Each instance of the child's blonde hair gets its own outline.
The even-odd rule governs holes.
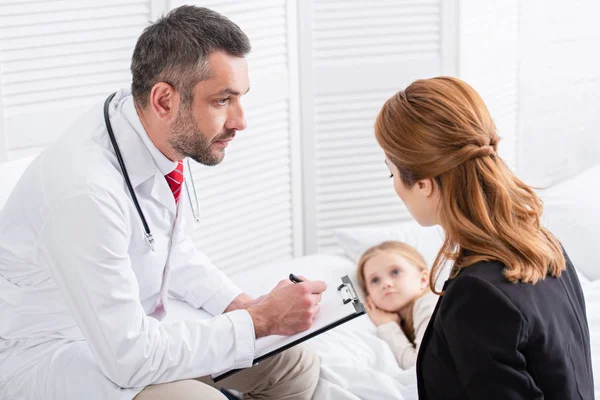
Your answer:
[[[365,294],[369,294],[364,275],[364,268],[367,261],[377,254],[384,252],[389,252],[394,253],[404,258],[421,271],[429,271],[427,263],[422,254],[413,247],[405,243],[396,241],[385,241],[377,245],[371,247],[364,252],[360,258],[357,265],[357,279],[360,286],[363,290]],[[410,303],[406,319],[401,319],[400,326],[411,343],[414,345],[415,338],[413,316],[413,309],[416,298]],[[429,288],[426,288],[421,296],[427,292]]]

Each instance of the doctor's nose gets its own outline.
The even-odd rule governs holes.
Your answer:
[[[231,129],[239,131],[244,130],[247,126],[245,117],[245,113],[242,106],[239,103],[237,106],[232,108],[229,114],[227,122],[225,127],[228,129]]]

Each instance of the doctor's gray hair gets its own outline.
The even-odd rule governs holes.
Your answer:
[[[133,53],[131,65],[132,81],[131,91],[137,105],[142,108],[147,106],[152,87],[159,82],[165,82],[171,85],[180,93],[182,106],[190,106],[193,99],[193,89],[198,82],[209,78],[211,72],[207,65],[209,54],[218,51],[222,51],[232,56],[245,57],[250,51],[251,47],[248,37],[237,25],[221,14],[206,8],[185,5],[174,9],[146,28],[138,39]]]

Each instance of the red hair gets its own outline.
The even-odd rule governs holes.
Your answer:
[[[388,158],[399,169],[401,182],[410,189],[419,180],[432,178],[441,192],[439,215],[440,222],[446,233],[444,242],[431,270],[430,287],[433,292],[442,265],[448,260],[454,261],[453,277],[463,269],[480,261],[501,261],[505,266],[504,276],[511,282],[524,282],[534,284],[549,275],[558,277],[566,267],[561,245],[555,237],[539,223],[544,205],[534,191],[515,176],[497,154],[498,137],[495,125],[483,101],[473,88],[461,80],[449,77],[439,77],[431,79],[418,80],[386,101],[375,120],[375,137]]]

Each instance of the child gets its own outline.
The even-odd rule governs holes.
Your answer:
[[[377,335],[388,343],[402,369],[408,369],[416,364],[417,354],[425,331],[435,307],[438,298],[429,291],[429,272],[425,259],[416,249],[404,243],[393,241],[387,241],[370,248],[362,255],[358,263],[357,278],[359,283],[366,295],[366,306],[369,317],[377,327]]]

